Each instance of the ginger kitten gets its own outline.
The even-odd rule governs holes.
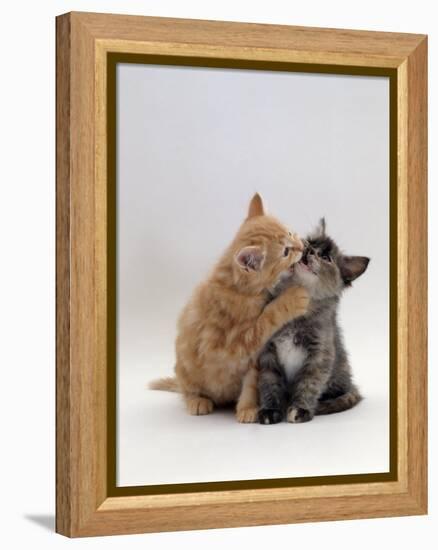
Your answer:
[[[175,378],[164,378],[151,383],[149,388],[182,392],[189,414],[202,415],[211,413],[215,405],[236,403],[236,414],[238,422],[255,422],[257,418],[257,356],[273,334],[293,318],[306,313],[308,302],[308,292],[302,287],[292,287],[267,304],[271,292],[282,279],[289,276],[293,265],[302,258],[303,244],[299,238],[274,218],[265,214],[261,197],[256,193],[250,202],[248,215],[231,244],[219,260],[208,278],[198,286],[180,315],[176,343],[176,353]]]

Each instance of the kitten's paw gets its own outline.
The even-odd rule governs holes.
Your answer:
[[[291,423],[301,423],[311,421],[314,415],[310,410],[303,408],[295,406],[291,406],[287,412],[287,421]]]
[[[253,423],[257,422],[258,408],[256,407],[248,407],[250,408],[238,409],[236,411],[236,418],[239,423]]]
[[[285,291],[284,295],[284,299],[286,300],[288,312],[291,317],[297,317],[306,314],[308,310],[309,300],[309,294],[307,290],[303,287],[291,287]]]
[[[280,423],[283,419],[283,415],[280,409],[269,409],[265,408],[260,410],[258,414],[258,420],[260,424],[264,424],[266,425]]]
[[[213,410],[213,403],[210,399],[202,397],[192,397],[187,399],[186,403],[189,414],[194,415],[205,415],[210,414]]]

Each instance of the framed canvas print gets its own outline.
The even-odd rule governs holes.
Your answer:
[[[81,13],[70,13],[57,17],[57,531],[69,537],[421,514],[427,513],[427,303],[427,38],[420,35]]]

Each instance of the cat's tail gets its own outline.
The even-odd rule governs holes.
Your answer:
[[[149,389],[156,390],[175,392],[179,392],[180,390],[176,377],[164,377],[150,382],[148,385]]]
[[[333,398],[325,399],[318,402],[316,413],[317,415],[330,414],[344,411],[349,409],[353,407],[363,399],[358,389],[354,385],[351,390],[337,397]]]

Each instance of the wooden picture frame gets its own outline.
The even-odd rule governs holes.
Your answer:
[[[118,534],[423,514],[427,513],[427,65],[427,37],[423,35],[342,30],[73,12],[57,17],[57,293],[56,440],[57,462],[56,532],[70,537]],[[111,136],[113,89],[110,83],[115,62],[133,55],[172,64],[338,73],[388,75],[391,80],[391,157],[392,207],[391,234],[393,286],[391,293],[392,353],[391,388],[391,472],[370,476],[335,476],[331,479],[307,478],[284,484],[275,480],[237,486],[231,483],[192,484],[169,491],[118,491],[114,486],[114,385],[110,381],[115,325],[111,323],[112,303],[108,293],[113,274],[113,225],[109,222],[113,205],[111,184],[115,143]]]

